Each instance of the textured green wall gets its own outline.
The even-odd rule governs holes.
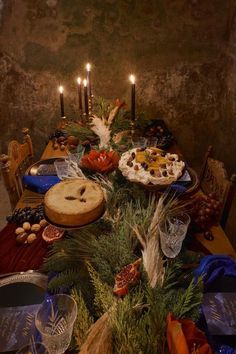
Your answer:
[[[129,90],[128,75],[133,71],[137,77],[137,104],[151,117],[164,117],[175,134],[186,157],[195,163],[199,163],[208,144],[213,144],[219,157],[226,162],[228,169],[233,170],[236,161],[231,152],[236,151],[235,135],[235,105],[236,79],[234,64],[234,39],[236,35],[233,15],[235,11],[234,1],[209,0],[48,0],[2,0],[0,35],[1,52],[0,57],[0,116],[2,129],[1,150],[5,149],[7,141],[13,136],[18,136],[22,126],[30,126],[38,155],[42,152],[44,141],[49,133],[56,125],[59,115],[58,83],[62,83],[65,88],[66,115],[75,119],[77,114],[76,77],[84,72],[84,65],[89,60],[93,66],[92,71],[95,93],[112,99],[118,97],[129,101]]]

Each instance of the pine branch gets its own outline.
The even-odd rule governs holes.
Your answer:
[[[77,292],[75,288],[73,288],[71,294],[72,296],[75,300],[77,304],[77,316],[74,327],[73,335],[75,344],[78,350],[81,347],[85,340],[87,336],[87,333],[90,327],[93,323],[94,322],[87,308],[81,292]]]
[[[77,268],[73,269],[70,269],[63,271],[51,279],[51,280],[48,285],[48,289],[51,291],[55,292],[59,291],[61,287],[66,287],[70,288],[72,286],[76,284],[80,281],[82,277],[81,274],[81,270]]]
[[[87,265],[92,284],[93,284],[95,291],[95,293],[94,304],[96,308],[99,315],[101,315],[109,310],[109,309],[113,304],[115,300],[113,293],[112,288],[102,281],[99,275],[95,270],[90,263],[87,263]]]
[[[54,243],[51,250],[48,253],[47,257],[44,261],[43,267],[43,271],[49,272],[50,271],[62,271],[66,269],[75,267],[80,264],[86,259],[90,258],[95,251],[95,250],[92,246],[92,241],[95,235],[88,231],[88,229],[84,228],[77,233],[73,233],[65,238]]]
[[[187,317],[189,318],[194,317],[190,314],[193,313],[195,317],[196,313],[194,312],[197,308],[198,311],[200,304],[201,306],[203,294],[202,293],[202,280],[203,279],[199,278],[197,283],[194,282],[193,278],[187,289],[183,291],[183,292],[179,299],[174,304],[172,312],[173,312],[177,319],[178,318],[182,318]]]
[[[79,138],[80,141],[91,140],[95,140],[96,138],[96,136],[90,128],[86,126],[82,126],[82,125],[76,123],[70,122],[65,128],[66,131],[68,135],[72,135]]]
[[[124,299],[116,304],[116,306],[111,313],[111,318],[110,320],[113,328],[114,336],[114,353],[125,354],[142,353],[146,353],[142,349],[142,340],[145,335],[145,330],[142,334],[140,330],[140,326],[142,319],[142,312],[144,304],[144,290],[140,287],[133,291],[129,293]]]
[[[163,285],[163,289],[166,291],[172,289],[177,285],[179,284],[179,276],[181,272],[181,268],[183,264],[181,260],[177,259],[172,259],[174,260],[168,260],[165,269],[165,275]]]
[[[119,132],[129,130],[131,129],[131,122],[130,118],[125,110],[121,108],[118,112],[116,116],[116,118],[113,122],[112,127],[112,135],[113,135]]]

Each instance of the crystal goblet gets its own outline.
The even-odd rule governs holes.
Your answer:
[[[165,256],[169,258],[173,258],[177,256],[181,249],[183,241],[187,233],[187,230],[190,222],[190,218],[188,214],[184,213],[181,213],[176,215],[170,216],[160,222],[159,226],[160,238],[161,247],[163,252]]]
[[[48,297],[45,299],[36,315],[35,319],[35,323],[36,327],[40,333],[42,338],[42,342],[47,348],[50,354],[63,354],[69,346],[72,334],[73,328],[74,323],[77,315],[77,306],[75,300],[71,296],[63,294],[59,294]]]
[[[132,144],[133,148],[145,148],[147,145],[147,139],[144,137],[136,137],[136,136],[132,138]]]

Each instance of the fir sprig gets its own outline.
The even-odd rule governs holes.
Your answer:
[[[113,293],[112,288],[102,281],[99,275],[89,262],[88,261],[87,265],[92,284],[93,284],[95,291],[95,293],[94,304],[97,310],[98,315],[101,315],[109,310],[113,304],[115,299]]]
[[[43,271],[62,271],[71,268],[76,267],[77,265],[82,263],[84,259],[88,259],[95,250],[92,248],[91,239],[93,239],[94,235],[85,228],[81,229],[79,233],[74,233],[55,243],[53,245],[52,249],[48,253],[47,257],[44,262],[43,267]]]
[[[136,240],[132,236],[132,232],[130,228],[127,223],[120,222],[119,226],[113,230],[113,232],[109,235],[103,235],[98,238],[94,238],[92,242],[93,248],[97,250],[94,254],[92,261],[99,273],[102,280],[106,282],[107,284],[112,285],[114,284],[114,278],[117,273],[126,265],[133,262],[137,258],[134,253],[134,250],[137,244]]]
[[[71,292],[72,297],[74,298],[77,304],[77,316],[74,327],[73,333],[74,343],[74,348],[75,346],[78,350],[79,349],[85,340],[87,336],[87,333],[90,327],[93,323],[94,321],[87,308],[81,292],[77,292],[77,291],[74,287]]]
[[[178,300],[174,304],[172,311],[176,318],[191,318],[195,321],[199,316],[199,310],[198,312],[199,307],[202,302],[203,293],[202,292],[202,280],[203,279],[199,278],[196,284],[193,278],[186,290],[183,290],[183,291]]]
[[[177,285],[178,285],[179,280],[178,277],[181,273],[181,268],[183,264],[181,260],[177,259],[172,259],[174,260],[168,260],[166,264],[165,271],[165,275],[163,284],[163,288],[164,288],[166,292],[167,290],[172,289]]]
[[[77,123],[71,122],[69,122],[65,129],[68,135],[71,135],[76,137],[79,138],[80,141],[91,140],[93,141],[94,140],[97,138],[93,131],[91,130],[89,126],[81,125]]]
[[[111,313],[111,323],[113,328],[114,334],[114,353],[124,354],[143,353],[141,344],[143,336],[145,336],[145,330],[141,335],[140,327],[142,319],[142,313],[144,306],[144,291],[142,287],[138,287],[135,291],[131,292],[121,301],[117,303],[115,309]]]
[[[48,285],[48,289],[51,291],[55,292],[59,291],[61,287],[65,288],[69,288],[75,285],[79,282],[80,282],[81,278],[85,278],[84,277],[81,273],[81,269],[77,268],[68,269],[59,273],[53,277],[50,281]]]

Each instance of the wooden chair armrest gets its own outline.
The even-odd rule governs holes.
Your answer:
[[[203,233],[196,233],[195,237],[203,246],[205,248],[212,254],[222,254],[229,255],[235,258],[236,258],[236,252],[230,242],[223,229],[218,225],[219,226],[212,226],[210,230],[211,231],[214,238],[211,242],[204,237]]]

